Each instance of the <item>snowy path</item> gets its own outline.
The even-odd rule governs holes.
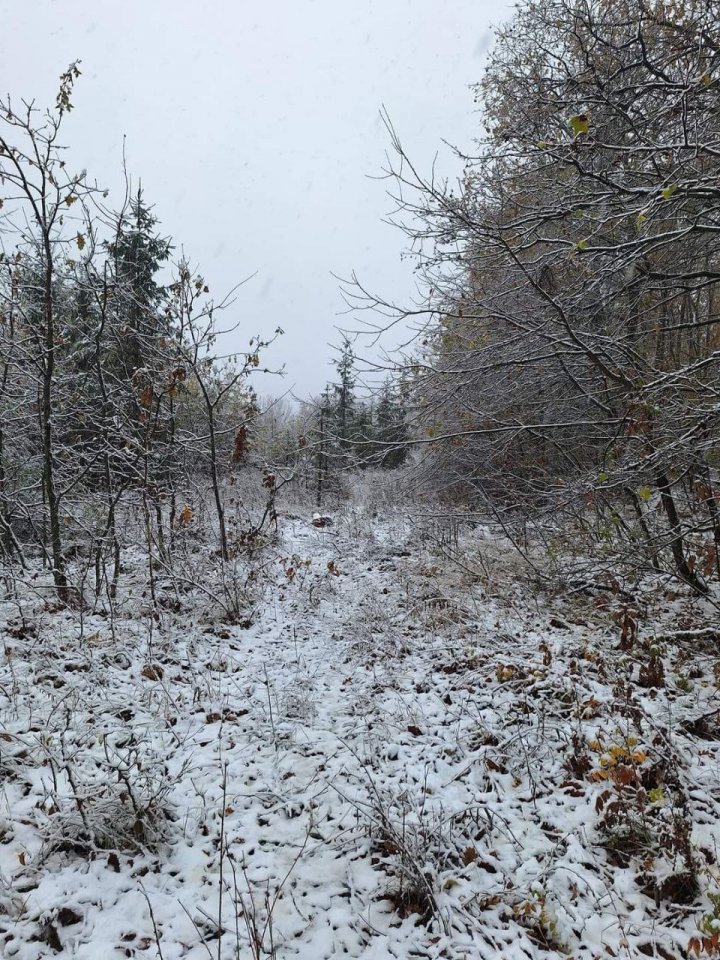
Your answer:
[[[0,690],[4,698],[0,739],[0,943],[5,957],[29,960],[55,955],[91,960],[126,956],[176,958],[276,956],[280,958],[502,957],[635,955],[629,946],[663,943],[673,956],[694,928],[685,911],[663,911],[635,882],[630,868],[608,863],[596,840],[597,800],[608,783],[567,770],[573,735],[582,726],[586,742],[618,743],[607,715],[618,677],[596,652],[603,633],[595,622],[549,630],[551,610],[485,596],[477,606],[461,576],[444,576],[419,549],[405,543],[402,523],[378,525],[350,513],[335,527],[319,531],[303,519],[287,521],[260,615],[250,628],[208,626],[183,611],[168,617],[167,629],[150,646],[138,623],[128,621],[113,642],[102,619],[85,625],[84,640],[78,644],[76,624],[56,613],[36,634],[7,637]],[[66,783],[63,808],[58,809],[58,756],[73,756],[77,791],[90,793],[85,812],[100,821],[127,816],[102,786],[102,756],[137,752],[139,774],[159,782],[157,807],[174,811],[156,852],[80,856],[70,848],[49,850],[61,827],[69,840],[83,826]],[[717,743],[707,742],[703,757],[687,754],[688,775],[698,787],[693,803],[698,849],[711,850],[718,839]],[[681,697],[638,704],[657,713],[711,703],[716,691],[699,689],[691,706]],[[663,751],[662,731],[644,728],[647,769]]]

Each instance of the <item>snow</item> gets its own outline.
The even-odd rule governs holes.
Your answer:
[[[691,739],[680,722],[718,707],[714,651],[694,652],[693,690],[632,688],[633,711],[619,707],[634,655],[618,651],[618,630],[609,613],[578,598],[529,595],[506,544],[483,529],[468,534],[467,555],[493,544],[493,584],[455,568],[419,537],[399,510],[377,514],[360,498],[332,514],[333,525],[317,529],[311,510],[281,518],[279,537],[254,561],[263,572],[249,628],[223,622],[204,594],[189,589],[157,624],[143,614],[143,557],[139,549],[129,556],[120,613],[111,629],[108,617],[44,605],[37,584],[2,603],[5,641],[0,673],[0,951],[4,957],[31,960],[57,955],[90,960],[119,957],[205,958],[446,958],[638,955],[638,947],[656,944],[680,957],[720,881],[712,854],[719,841],[718,741]],[[614,784],[600,775],[602,750],[620,749],[632,734],[647,754],[642,769],[660,763],[669,736],[678,768],[666,775],[668,804],[675,774],[685,782],[701,890],[690,906],[661,902],[641,889],[639,859],[615,864],[602,841],[598,798]],[[148,834],[132,838],[134,820],[123,777],[150,811]],[[592,767],[585,775],[567,770],[573,735],[582,737]],[[83,823],[74,792],[96,834],[97,849],[82,849]],[[647,869],[660,879],[676,868],[661,852]],[[666,645],[666,676],[676,653]]]

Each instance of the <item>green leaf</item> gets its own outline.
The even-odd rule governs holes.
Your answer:
[[[648,790],[648,798],[653,805],[662,806],[665,802],[665,795],[661,786]]]
[[[642,500],[646,502],[649,501],[652,495],[652,491],[649,487],[645,486],[638,489],[638,494]]]
[[[661,192],[663,199],[668,200],[673,196],[678,189],[676,185],[672,185],[663,189]]]
[[[604,483],[608,481],[609,480],[609,476],[606,472],[603,472],[599,473],[598,478],[599,482]]]
[[[583,239],[577,243],[576,247],[577,251],[585,251],[587,248],[587,240]]]
[[[636,227],[638,231],[641,230],[647,219],[646,213],[640,212],[636,219]]]
[[[577,136],[588,132],[590,124],[590,120],[587,114],[582,114],[578,115],[572,115],[568,121],[570,127],[574,135]]]

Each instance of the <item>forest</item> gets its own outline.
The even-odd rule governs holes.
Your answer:
[[[211,262],[200,268],[163,229],[160,213],[127,167],[120,197],[99,186],[63,137],[84,75],[79,60],[66,67],[50,107],[0,95],[0,955],[19,960],[121,958],[488,958],[720,957],[720,6],[713,0],[523,0],[498,28],[466,107],[477,118],[474,141],[454,148],[455,180],[425,169],[403,145],[403,118],[381,112],[389,152],[382,175],[414,277],[406,299],[383,297],[371,277],[353,274],[340,283],[345,306],[327,381],[303,397],[288,391],[273,354],[289,318],[247,320],[241,304],[251,278],[216,296]]]

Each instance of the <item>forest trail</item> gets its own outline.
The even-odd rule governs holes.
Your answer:
[[[254,956],[248,943],[255,936],[260,956],[308,958],[506,957],[623,955],[623,943],[646,944],[686,945],[693,920],[656,904],[657,894],[641,888],[634,863],[619,861],[603,836],[601,795],[616,787],[608,773],[623,760],[655,784],[661,821],[677,785],[662,773],[667,717],[672,713],[685,807],[692,809],[694,846],[711,854],[718,837],[717,742],[691,754],[679,722],[716,704],[716,687],[699,679],[693,693],[637,688],[631,711],[618,709],[629,658],[617,650],[617,628],[605,610],[563,599],[526,600],[522,585],[507,577],[492,588],[445,561],[431,541],[420,542],[402,518],[380,520],[356,502],[321,530],[302,514],[282,519],[280,540],[262,552],[262,597],[249,627],[209,623],[191,607],[167,612],[151,643],[141,620],[118,620],[114,641],[101,617],[86,621],[82,641],[69,613],[46,612],[35,635],[20,636],[6,604],[10,632],[0,682],[3,697],[0,932],[5,956],[33,960],[56,953],[82,960],[127,956],[200,957],[219,957]],[[173,812],[158,842],[132,852],[80,855],[67,840],[81,829],[72,796],[53,785],[64,758],[72,755],[76,790],[87,792],[86,813],[112,832],[119,809],[108,766],[140,759],[132,774],[141,792],[158,788],[157,806]],[[490,536],[478,530],[468,557]],[[712,676],[713,657],[707,653],[703,677]]]

